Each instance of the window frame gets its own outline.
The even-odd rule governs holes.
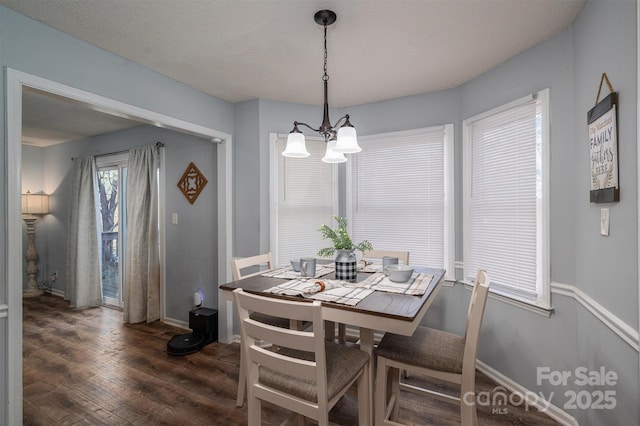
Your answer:
[[[540,123],[541,149],[540,156],[541,164],[540,168],[541,176],[541,196],[536,209],[536,225],[537,229],[536,244],[536,299],[532,300],[518,295],[517,292],[509,291],[505,288],[492,285],[489,292],[498,295],[498,299],[535,311],[539,309],[546,311],[552,310],[550,284],[550,214],[549,203],[550,197],[549,170],[550,164],[549,89],[547,88],[536,93],[525,96],[503,105],[463,120],[463,148],[462,152],[463,174],[463,258],[467,256],[468,251],[469,225],[469,212],[467,208],[471,189],[471,165],[469,161],[468,153],[471,148],[471,127],[473,123],[493,115],[502,113],[536,99],[539,103],[541,119]],[[472,279],[469,275],[464,261],[463,282],[468,282]],[[488,270],[490,279],[492,273]]]

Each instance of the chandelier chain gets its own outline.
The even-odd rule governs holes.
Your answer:
[[[327,51],[327,26],[325,22],[324,27],[324,70],[323,81],[328,81],[329,77],[327,71],[327,60],[328,56]]]

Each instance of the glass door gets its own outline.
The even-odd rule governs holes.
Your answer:
[[[126,223],[126,192],[127,158],[126,154],[100,157],[96,160],[97,166],[97,177],[99,204],[99,229],[101,233],[101,245],[100,250],[102,270],[102,288],[103,304],[119,307],[123,306],[124,263]]]

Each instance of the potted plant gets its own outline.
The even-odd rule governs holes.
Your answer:
[[[338,224],[337,229],[331,229],[328,225],[324,224],[318,229],[321,233],[323,239],[329,239],[333,242],[333,247],[326,247],[318,251],[318,256],[323,257],[329,257],[336,254],[335,262],[336,270],[336,279],[351,281],[355,281],[357,274],[357,261],[354,251],[357,250],[363,253],[372,249],[372,245],[369,241],[365,240],[357,244],[354,244],[347,230],[347,222],[345,218],[335,215],[334,218]]]

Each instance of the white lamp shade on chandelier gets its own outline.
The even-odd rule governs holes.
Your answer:
[[[22,214],[32,216],[49,214],[49,196],[45,194],[32,194],[28,190],[26,194],[22,194]]]
[[[322,159],[323,162],[328,163],[342,163],[348,161],[344,154],[335,150],[336,141],[328,141],[325,155]]]
[[[357,134],[355,128],[351,126],[343,126],[339,128],[337,135],[337,142],[334,151],[342,153],[348,153],[348,154],[360,152],[362,150],[358,143],[357,138]]]
[[[310,156],[310,153],[306,150],[305,138],[304,134],[300,132],[292,132],[288,135],[286,148],[283,152],[282,155],[286,157],[301,158],[305,158]]]

